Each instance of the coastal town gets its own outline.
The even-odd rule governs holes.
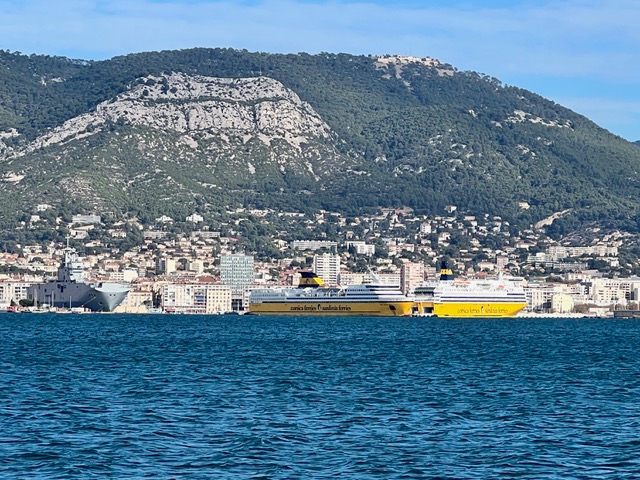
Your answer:
[[[640,278],[634,275],[638,265],[621,262],[621,253],[633,240],[630,235],[615,231],[605,233],[596,228],[581,237],[561,242],[553,241],[543,232],[552,219],[519,232],[498,216],[475,216],[458,212],[456,206],[450,204],[440,216],[417,215],[410,209],[382,209],[369,216],[349,217],[333,212],[304,213],[238,209],[227,213],[226,222],[209,221],[196,212],[183,219],[173,219],[166,215],[156,218],[154,225],[142,225],[135,221],[111,223],[106,227],[100,214],[74,215],[66,227],[69,242],[80,253],[85,279],[92,282],[108,282],[128,285],[128,295],[113,311],[123,313],[169,313],[204,314],[247,313],[251,291],[274,286],[297,286],[301,271],[313,271],[328,285],[349,285],[376,282],[400,286],[406,294],[438,278],[438,265],[445,257],[458,278],[489,279],[504,276],[516,277],[526,291],[527,306],[521,314],[601,316],[611,316],[617,311],[637,311],[640,294]],[[33,297],[33,287],[55,277],[67,245],[61,242],[51,242],[44,244],[18,245],[19,252],[0,252],[0,310],[46,307],[46,301]],[[246,224],[268,225],[276,222],[296,226],[269,236],[260,236],[263,252],[251,251]],[[125,250],[114,247],[134,234],[143,240]],[[43,219],[35,212],[24,224],[24,230],[32,229]]]

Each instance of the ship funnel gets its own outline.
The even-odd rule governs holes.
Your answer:
[[[309,272],[303,271],[305,272],[300,272],[301,276],[299,284],[299,288],[316,288],[324,285],[323,279],[313,272]]]
[[[440,277],[440,281],[450,281],[455,279],[452,269],[447,265],[446,261],[441,262]]]

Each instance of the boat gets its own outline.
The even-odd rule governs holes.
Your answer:
[[[322,279],[312,272],[301,272],[301,279],[298,287],[265,288],[253,290],[250,295],[249,302],[249,313],[267,315],[310,315],[325,316],[329,315],[352,316],[412,316],[413,300],[403,293],[399,286],[387,285],[377,283],[353,285],[342,287],[326,287]]]
[[[527,306],[526,295],[521,283],[522,279],[510,277],[503,277],[493,280],[460,280],[455,278],[450,268],[443,264],[438,282],[417,288],[413,291],[414,296],[416,315],[448,317],[514,317]]]
[[[107,282],[85,283],[85,272],[75,249],[66,246],[64,258],[57,271],[57,278],[46,282],[32,285],[29,290],[29,297],[37,304],[41,302],[55,308],[62,308],[75,311],[110,312],[120,305],[127,295],[130,289],[128,285]]]

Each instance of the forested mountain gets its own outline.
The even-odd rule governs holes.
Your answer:
[[[560,233],[586,223],[637,231],[640,207],[640,149],[572,111],[532,93],[476,72],[463,72],[436,60],[390,56],[378,57],[341,54],[281,55],[232,50],[203,48],[127,55],[100,62],[0,52],[0,226],[9,231],[46,203],[50,217],[80,213],[110,214],[114,219],[135,216],[144,222],[159,216],[216,215],[230,207],[276,208],[283,210],[327,209],[352,214],[388,207],[408,206],[422,213],[441,214],[449,203],[468,213],[499,215],[516,225],[527,226],[560,211],[567,212],[550,227]]]

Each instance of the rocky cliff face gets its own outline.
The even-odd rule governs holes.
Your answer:
[[[115,212],[114,219],[127,214],[181,217],[195,212],[216,214],[229,206],[301,210],[313,208],[359,213],[381,207],[409,206],[417,211],[440,214],[447,204],[478,215],[498,215],[515,224],[527,225],[571,208],[570,212],[552,225],[568,224],[575,219],[613,218],[617,223],[620,212],[638,212],[639,184],[638,147],[613,136],[581,116],[539,96],[479,73],[459,71],[434,59],[396,56],[370,57],[341,54],[297,55],[256,54],[226,49],[197,49],[175,52],[152,52],[85,64],[0,53],[0,224],[8,231],[22,228],[41,203],[55,207],[46,211],[47,222],[55,221],[55,213],[96,213]],[[253,77],[255,71],[268,72],[268,76]]]
[[[265,77],[235,79],[194,76],[178,73],[141,79],[134,87],[112,100],[101,103],[94,112],[88,113],[70,120],[35,141],[24,150],[7,156],[19,156],[42,148],[97,134],[108,124],[118,122],[164,130],[169,130],[183,134],[185,143],[195,146],[197,142],[195,135],[200,139],[215,137],[226,139],[231,137],[242,138],[245,143],[254,137],[269,146],[274,140],[281,140],[298,149],[312,139],[327,139],[330,135],[330,128],[311,107],[278,81]]]
[[[110,100],[100,103],[95,110],[71,119],[20,149],[10,147],[8,140],[17,133],[8,132],[1,138],[0,159],[0,188],[26,201],[39,202],[42,195],[54,196],[53,203],[65,198],[91,209],[102,210],[114,203],[127,204],[141,197],[141,192],[160,188],[162,195],[153,197],[154,201],[183,202],[187,191],[189,196],[242,191],[244,196],[262,190],[265,178],[281,192],[293,181],[301,190],[339,171],[349,163],[335,149],[337,137],[314,109],[278,81],[267,77],[247,78],[217,78],[173,73],[138,79],[130,89]]]

